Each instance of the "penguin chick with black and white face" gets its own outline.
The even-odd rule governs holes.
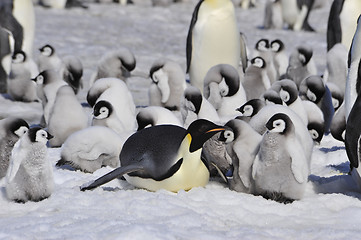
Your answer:
[[[286,203],[301,199],[304,194],[309,172],[309,160],[307,158],[302,146],[303,143],[295,136],[295,127],[289,117],[285,114],[281,113],[277,113],[270,118],[266,125],[268,130],[263,136],[257,158],[254,162],[253,167],[252,174],[255,184],[255,193],[263,196],[268,199]]]
[[[126,47],[122,47],[116,50],[108,52],[103,55],[97,65],[97,70],[92,80],[91,78],[90,85],[91,85],[97,80],[103,78],[117,78],[121,79],[125,81],[130,76],[130,72],[134,70],[136,66],[136,60],[134,55],[132,51]]]
[[[96,103],[93,108],[93,116],[91,124],[93,126],[104,126],[109,128],[119,134],[123,133],[126,129],[126,128],[115,113],[112,105],[109,101],[101,100]]]
[[[256,57],[251,60],[251,63],[246,70],[243,82],[242,83],[244,89],[246,93],[247,100],[255,99],[256,98],[260,98],[264,92],[270,88],[271,84],[271,82],[267,74],[266,64],[265,60],[261,57]]]
[[[253,57],[261,57],[265,62],[264,66],[266,70],[268,78],[269,78],[271,84],[275,82],[277,79],[277,74],[273,60],[273,53],[270,48],[270,44],[268,39],[262,39],[259,40],[256,44],[255,49],[253,53]]]
[[[324,118],[323,114],[321,110],[316,104],[311,101],[307,100],[302,100],[302,103],[307,114],[308,121],[307,126],[309,132],[311,136],[315,143],[320,143],[324,135],[324,129],[325,131],[324,122]]]
[[[279,92],[275,91],[276,90],[270,88],[266,91],[265,91],[261,97],[261,99],[264,99],[265,104],[268,105],[278,104],[279,105],[283,105],[284,103],[279,94]]]
[[[53,70],[57,71],[62,77],[62,71],[64,68],[64,64],[60,57],[58,55],[55,49],[52,45],[48,44],[46,44],[39,49],[40,53],[38,57],[38,64],[39,72],[41,72],[45,70]]]
[[[46,70],[42,72],[32,80],[37,84],[37,93],[42,102],[43,107],[44,123],[44,124],[48,124],[50,115],[50,113],[54,104],[58,89],[63,86],[68,84],[64,81],[63,81],[59,73],[54,70]]]
[[[88,124],[88,117],[82,106],[79,102],[73,90],[68,84],[59,88],[55,99],[54,104],[50,113],[48,124],[48,129],[51,134],[55,137],[49,141],[50,147],[60,147],[71,134],[76,131],[86,128]]]
[[[183,126],[183,125],[178,117],[171,111],[166,108],[158,106],[149,106],[144,108],[140,108],[138,113],[136,117],[138,125],[138,131],[146,127],[151,126],[169,124],[179,126]]]
[[[125,82],[120,79],[116,78],[103,78],[97,80],[91,87],[88,91],[87,98],[89,105],[93,107],[96,103],[103,100],[108,102],[112,105],[114,112],[118,118],[121,122],[126,131],[136,131],[136,108],[134,102],[133,97]]]
[[[205,0],[198,2],[194,9],[188,32],[186,49],[187,67],[186,73],[189,73],[190,81],[191,85],[197,87],[203,94],[204,80],[206,75],[210,68],[219,64],[229,64],[238,70],[240,55],[240,37],[234,5],[231,0]]]
[[[124,143],[128,136],[123,134],[122,135],[118,134],[108,127],[100,126],[92,126],[76,132],[75,132],[69,136],[62,146],[61,149],[61,159],[57,162],[56,166],[61,167],[68,165],[76,170],[80,170],[84,172],[88,172],[92,173],[104,166],[109,166],[115,168],[120,166],[119,155]]]
[[[73,89],[76,94],[78,93],[81,88],[83,88],[83,78],[82,80],[83,72],[83,65],[81,61],[78,57],[72,55],[68,55],[68,56],[63,57],[64,68],[63,75],[65,82],[67,82]]]
[[[206,99],[213,105],[221,119],[228,120],[236,116],[237,114],[236,108],[241,104],[246,103],[246,93],[240,80],[238,72],[235,68],[230,65],[226,64],[220,64],[214,66],[210,68],[204,80],[204,90],[203,94]]]
[[[296,83],[295,82],[289,79],[284,79],[274,83],[271,87],[274,90],[279,92],[279,95],[283,102],[291,109],[300,116],[300,117],[304,122],[307,126],[308,120],[307,113],[304,108],[301,98],[300,99],[299,94]]]
[[[21,136],[25,134],[29,128],[29,127],[26,121],[20,118],[9,117],[4,119],[0,120],[0,178],[3,178],[5,176],[8,169],[11,153],[14,146]]]
[[[10,200],[18,202],[35,201],[40,201],[48,197],[52,194],[54,187],[53,171],[51,162],[47,158],[47,141],[53,137],[48,132],[41,128],[36,127],[28,130],[26,134],[24,134],[14,146],[11,156],[9,168],[6,177],[6,186],[5,186],[7,198]]]
[[[303,47],[299,47],[294,50],[291,54],[289,58],[289,64],[287,68],[287,72],[286,74],[287,78],[292,79],[296,84],[299,87],[302,80],[311,75],[316,75],[317,73],[317,69],[314,61],[312,57],[313,56],[313,52],[312,48],[304,46]]]
[[[38,70],[32,70],[30,62],[27,59],[26,53],[22,51],[14,52],[12,60],[11,71],[8,80],[8,87],[7,91],[13,100],[17,101],[30,102],[35,102],[33,101],[39,102],[40,100],[37,95],[37,87],[35,82],[31,80],[32,76],[32,72],[36,72]]]
[[[142,188],[152,191],[156,191],[160,189],[176,192],[180,190],[189,190],[195,187],[203,187],[208,183],[210,174],[206,163],[201,160],[201,154],[203,143],[218,132],[224,130],[224,128],[204,119],[194,121],[187,130],[181,127],[172,125],[159,125],[151,127],[138,131],[128,138],[124,144],[120,156],[121,167],[88,184],[81,186],[81,191],[93,189],[123,175],[127,181],[135,187]]]
[[[201,119],[205,119],[217,123],[221,122],[217,112],[211,103],[204,97],[199,89],[193,86],[189,86],[185,89],[183,97],[181,101],[181,106],[180,111],[182,116],[183,122],[183,126],[187,128],[194,120]]]
[[[334,138],[342,142],[346,141],[345,140],[346,122],[345,113],[346,109],[345,108],[345,104],[342,104],[338,110],[336,111],[332,120],[330,128],[330,132],[333,137]]]
[[[272,51],[273,55],[273,60],[275,68],[277,72],[277,79],[279,79],[279,77],[285,74],[286,74],[287,68],[289,64],[289,58],[286,52],[285,46],[282,40],[278,39],[274,39],[270,44],[270,50]]]
[[[229,179],[229,185],[230,189],[240,192],[244,192],[251,193],[253,190],[252,167],[255,158],[259,150],[259,146],[262,139],[262,136],[258,133],[247,123],[241,120],[234,119],[225,124],[226,131],[225,129],[221,134],[219,140],[225,142],[227,152],[232,159],[233,169],[233,178]]]
[[[328,133],[330,128],[331,122],[335,111],[334,107],[331,93],[329,89],[320,76],[313,75],[304,79],[301,83],[299,87],[299,94],[302,99],[309,100],[315,103],[321,110],[323,112],[325,125],[325,130],[324,128],[325,133]]]
[[[252,117],[256,114],[267,104],[264,103],[266,102],[262,100],[257,98],[258,99],[252,99],[248,101],[240,107],[236,109],[236,110],[240,112],[242,114],[239,116],[237,116],[237,118],[246,122],[249,122]]]
[[[184,91],[186,87],[185,75],[182,69],[178,63],[168,60],[157,60],[151,67],[149,75],[152,80],[152,83],[149,90],[150,105],[157,106],[161,106],[173,111],[174,110],[180,110],[180,102]]]

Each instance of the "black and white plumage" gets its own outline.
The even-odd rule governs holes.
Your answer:
[[[213,105],[221,119],[226,119],[227,121],[231,118],[235,117],[237,114],[236,108],[241,104],[246,103],[246,93],[240,80],[238,72],[235,68],[230,65],[226,64],[220,64],[214,66],[210,68],[204,80],[204,89],[203,94],[206,99]]]
[[[334,116],[332,120],[330,128],[330,132],[333,137],[334,138],[342,142],[346,141],[345,140],[346,122],[345,113],[346,109],[345,108],[345,104],[342,104],[335,112]]]
[[[274,39],[270,44],[270,50],[272,51],[273,55],[273,60],[274,64],[277,74],[277,79],[278,79],[285,74],[286,74],[288,65],[289,63],[289,58],[286,52],[285,46],[282,40],[278,39]]]
[[[313,102],[308,100],[302,100],[302,103],[305,110],[307,114],[307,121],[308,119],[307,127],[310,134],[315,143],[320,143],[323,137],[325,132],[325,128],[324,117],[322,110]]]
[[[17,101],[30,102],[35,102],[33,101],[39,102],[40,100],[37,94],[37,86],[35,82],[31,81],[32,77],[36,76],[38,73],[36,65],[32,65],[31,61],[29,61],[27,56],[25,52],[21,51],[18,51],[14,53],[11,67],[11,71],[8,80],[8,84],[7,91],[13,100]]]
[[[239,111],[241,115],[239,116],[237,116],[237,118],[246,122],[249,122],[252,117],[256,114],[266,105],[265,101],[257,98],[256,99],[252,99],[248,101],[236,110]]]
[[[210,0],[203,0],[198,2],[194,9],[188,32],[187,39],[186,55],[187,59],[187,68],[186,72],[189,73],[190,80],[190,84],[200,89],[203,94],[204,79],[210,68],[218,64],[229,64],[238,70],[240,55],[240,36],[234,6],[232,0],[218,0],[214,1]]]
[[[183,125],[178,117],[171,111],[166,108],[158,106],[149,106],[144,108],[140,108],[138,113],[136,117],[138,125],[138,131],[146,127],[151,126],[169,124],[179,126],[183,126]]]
[[[55,100],[54,99],[54,104],[50,112],[49,118],[47,126],[49,131],[54,137],[49,141],[50,147],[60,147],[71,134],[76,131],[86,128],[88,125],[88,117],[86,113],[77,98],[72,88],[68,85],[64,85],[58,89]]]
[[[133,97],[125,82],[120,79],[116,78],[102,78],[94,82],[94,83],[88,91],[87,98],[89,105],[93,107],[97,102],[102,100],[107,101],[112,104],[115,113],[121,122],[124,128],[124,131],[136,131],[136,110],[134,102]]]
[[[81,191],[93,189],[110,181],[118,177],[124,176],[127,181],[135,187],[142,188],[152,191],[156,191],[160,189],[176,192],[180,190],[189,190],[192,188],[205,186],[209,180],[209,171],[207,167],[207,163],[201,159],[202,146],[208,139],[224,129],[224,128],[204,119],[194,121],[187,130],[181,127],[172,125],[159,125],[151,127],[138,131],[128,138],[124,144],[120,156],[121,167],[120,167],[92,182],[81,187]]]
[[[6,184],[5,186],[7,199],[19,202],[34,201],[40,201],[50,196],[54,189],[54,184],[52,164],[47,158],[47,141],[53,137],[48,132],[43,129],[38,127],[35,127],[28,130],[26,134],[24,134],[14,146],[11,156],[9,168],[6,177]]]
[[[81,88],[83,88],[83,78],[82,80],[83,72],[83,65],[81,61],[78,57],[71,55],[67,55],[62,58],[62,59],[64,66],[63,75],[65,82],[67,82],[73,89],[76,94],[78,93]]]
[[[357,20],[361,12],[361,5],[360,1],[356,0],[334,0],[332,3],[328,19],[327,32],[327,50],[329,51],[334,45],[338,43],[342,43],[348,50],[351,45],[353,36],[355,32],[357,25]]]
[[[270,88],[271,84],[271,82],[268,76],[266,67],[267,63],[265,61],[262,57],[256,57],[251,60],[251,64],[246,68],[244,79],[242,83],[243,87],[245,91],[247,100],[255,99],[256,98],[260,98],[265,91]]]
[[[189,86],[185,89],[183,97],[181,101],[181,106],[180,110],[183,122],[184,127],[188,127],[194,120],[201,119],[205,119],[216,123],[220,123],[220,119],[216,110],[212,104],[204,97],[199,89],[193,86]]]
[[[93,108],[93,115],[91,123],[92,126],[103,126],[107,127],[111,129],[117,133],[120,134],[125,131],[125,127],[116,114],[112,105],[109,101],[101,100],[96,103]]]
[[[29,127],[26,121],[20,118],[9,117],[4,119],[0,120],[0,178],[2,178],[6,175],[8,168],[12,149],[21,136],[25,134],[29,128]]]
[[[150,105],[157,106],[161,106],[169,109],[170,110],[179,110],[180,106],[180,102],[184,91],[186,87],[185,75],[182,69],[179,64],[173,61],[167,60],[159,60],[154,62],[150,70],[149,76],[152,80],[152,84],[149,88]]]
[[[233,177],[229,181],[229,187],[233,190],[240,192],[244,192],[251,193],[253,190],[252,167],[255,158],[259,150],[259,146],[262,139],[262,136],[258,133],[248,124],[241,120],[235,119],[226,123],[225,128],[226,128],[221,134],[219,139],[226,143],[226,149],[228,154],[232,160],[233,170]]]
[[[263,23],[263,27],[266,29],[282,29],[283,27],[282,7],[280,1],[267,1],[265,7]]]
[[[266,124],[268,130],[263,136],[257,158],[254,162],[252,174],[255,184],[255,193],[264,196],[265,198],[275,200],[281,202],[290,202],[301,199],[304,194],[310,171],[309,160],[302,146],[303,143],[296,136],[295,127],[290,118],[285,113],[275,113]]]
[[[68,165],[77,170],[91,173],[99,169],[104,166],[109,166],[115,168],[120,166],[119,155],[124,143],[128,135],[122,135],[118,134],[108,127],[100,126],[92,126],[76,132],[75,132],[69,136],[62,146],[61,149],[61,159],[57,162],[56,166],[61,167]]]
[[[314,31],[314,29],[310,26],[308,21],[309,15],[312,9],[313,3],[314,5],[314,0],[280,0],[282,11],[282,15],[284,23],[288,25],[288,28],[297,31],[303,30],[308,31]]]
[[[260,57],[264,60],[266,64],[263,64],[263,65],[267,71],[267,75],[269,79],[271,84],[275,82],[277,79],[277,72],[274,64],[273,57],[273,53],[271,49],[270,43],[268,39],[263,38],[256,42],[255,48],[253,53],[253,57]]]
[[[121,47],[113,51],[106,52],[101,58],[98,63],[96,72],[90,82],[90,86],[91,84],[99,79],[104,78],[117,78],[121,79],[125,81],[130,76],[130,72],[134,70],[136,66],[136,60],[134,55],[132,51],[125,47]]]
[[[63,76],[64,64],[62,60],[53,46],[49,44],[46,44],[40,48],[39,49],[40,53],[38,57],[38,67],[40,72],[47,70],[54,70],[58,72],[60,76]]]

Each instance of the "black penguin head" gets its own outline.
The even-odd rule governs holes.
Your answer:
[[[112,114],[113,110],[112,104],[107,101],[102,100],[98,102],[97,102],[94,107],[93,114],[96,119],[103,119],[107,118]]]
[[[189,151],[192,152],[196,151],[199,149],[201,149],[206,141],[217,133],[224,130],[224,127],[220,126],[217,125],[210,121],[203,119],[200,119],[193,121],[188,128],[187,131],[190,135],[192,139],[190,144]]]
[[[261,51],[268,51],[270,46],[269,44],[269,40],[267,39],[263,39],[265,38],[261,39],[256,43],[255,48],[256,50]]]
[[[279,81],[281,88],[279,94],[281,98],[286,104],[287,105],[289,105],[296,101],[298,97],[298,91],[296,83],[293,81],[288,79],[284,79],[280,81]]]
[[[258,113],[261,108],[265,106],[265,102],[263,100],[259,99],[252,99],[248,101],[239,108],[238,108],[235,110],[241,112],[243,116],[251,117]]]
[[[152,80],[153,82],[157,84],[158,82],[158,80],[153,78],[155,77],[153,76],[155,72],[156,72],[162,68],[164,67],[164,63],[162,62],[159,63],[156,63],[152,65],[151,70],[150,68],[149,76]]]
[[[30,128],[28,131],[28,135],[31,142],[35,143],[37,142],[45,144],[47,143],[47,141],[53,138],[53,136],[45,130],[40,127],[33,127],[35,128]]]
[[[14,52],[12,58],[12,62],[15,63],[21,63],[25,62],[27,57],[26,58],[26,54],[25,52],[21,50],[18,50]]]
[[[272,41],[271,44],[271,49],[272,51],[277,53],[283,51],[285,47],[283,42],[279,39],[276,39]]]
[[[252,59],[251,58],[251,63],[252,65],[262,69],[265,69],[266,67],[266,63],[264,59],[262,57],[258,56],[256,57]]]
[[[138,131],[144,129],[145,127],[149,125],[154,126],[155,124],[153,117],[147,112],[149,111],[140,110],[136,117],[137,122],[138,126],[137,132]]]
[[[263,96],[266,105],[269,104],[278,104],[283,105],[283,102],[281,98],[278,93],[274,90],[273,89],[269,89],[265,92],[264,92]]]
[[[48,69],[41,72],[33,79],[31,79],[37,83],[37,84],[41,85],[41,84],[45,85],[49,83],[54,81],[55,80],[60,78],[59,73],[52,69]]]
[[[28,123],[24,120],[20,118],[17,118],[10,122],[9,129],[11,133],[17,135],[15,136],[20,137],[22,136],[28,131],[29,127]]]
[[[283,113],[277,113],[271,117],[266,124],[266,128],[267,128],[269,132],[273,132],[278,133],[284,135],[286,135],[295,129],[292,122],[288,115],[287,115]]]
[[[232,128],[229,127],[225,125],[225,130],[221,132],[220,136],[219,136],[218,140],[223,142],[225,143],[229,143],[233,142],[235,138],[235,134]]]
[[[307,65],[311,58],[312,58],[313,54],[313,50],[309,48],[303,47],[299,47],[297,50],[299,54],[299,60],[302,64],[303,66]]]
[[[221,93],[222,96],[231,96],[235,95],[238,91],[239,90],[240,82],[239,75],[237,71],[233,66],[226,64],[221,64],[220,67],[220,73],[221,75],[224,79],[227,86],[227,90],[225,93]]]
[[[55,50],[54,47],[50,46],[52,45],[47,44],[45,45],[38,50],[42,53],[41,54],[47,57],[49,57],[55,54]]]
[[[309,132],[314,142],[318,143],[322,140],[324,133],[324,124],[313,122],[309,122],[307,126]]]
[[[187,87],[184,93],[184,98],[188,101],[192,103],[194,107],[194,111],[197,115],[199,113],[203,99],[202,94],[198,88],[191,86],[189,87]]]
[[[302,92],[301,95],[303,95],[307,97],[307,99],[317,104],[321,99],[324,95],[326,91],[326,88],[324,83],[321,77],[319,76],[313,75],[315,76],[310,76],[305,79],[301,82],[301,86],[303,83],[302,83],[304,80],[307,87],[307,92]]]

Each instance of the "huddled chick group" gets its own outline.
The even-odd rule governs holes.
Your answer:
[[[282,39],[260,39],[252,49],[239,31],[232,1],[219,1],[217,8],[208,0],[203,0],[196,5],[187,35],[187,68],[185,72],[178,63],[167,59],[156,59],[149,70],[149,107],[136,107],[132,94],[128,87],[127,82],[136,66],[136,58],[130,49],[124,47],[112,52],[106,52],[99,61],[87,89],[87,107],[80,104],[77,95],[83,86],[83,68],[81,60],[74,56],[60,57],[53,45],[47,44],[39,48],[39,56],[36,64],[24,50],[13,51],[11,67],[5,86],[8,94],[14,101],[41,102],[43,109],[43,116],[38,127],[29,127],[23,119],[11,118],[0,120],[0,177],[4,177],[8,199],[20,202],[39,201],[50,196],[54,188],[51,164],[46,160],[47,147],[61,147],[61,158],[55,165],[61,169],[66,165],[73,169],[91,173],[104,166],[111,166],[115,170],[80,188],[84,191],[95,188],[118,177],[123,177],[132,185],[154,191],[163,188],[174,192],[207,185],[210,176],[221,176],[231,190],[253,194],[284,203],[302,199],[306,189],[314,144],[320,144],[323,136],[330,133],[338,140],[345,142],[352,169],[358,168],[358,146],[360,131],[353,131],[358,125],[359,115],[357,111],[359,100],[355,91],[361,54],[356,49],[360,44],[358,27],[352,34],[355,40],[347,45],[341,41],[330,43],[327,55],[327,71],[320,77],[313,58],[313,49],[308,46],[297,46],[287,51]],[[295,20],[283,15],[282,27],[285,23],[294,30],[312,30],[307,21],[307,17],[312,7],[309,1],[304,1],[302,7],[308,14]],[[265,7],[274,14],[277,7],[293,9],[298,7],[295,1],[273,1]],[[294,16],[302,14],[294,10]],[[88,106],[93,110],[89,116]],[[266,26],[275,26],[274,22]]]

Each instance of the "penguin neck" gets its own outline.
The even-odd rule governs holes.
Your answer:
[[[225,2],[228,2],[228,0],[204,0],[204,3],[208,5],[206,6],[214,7],[212,8],[217,8],[225,4]]]

